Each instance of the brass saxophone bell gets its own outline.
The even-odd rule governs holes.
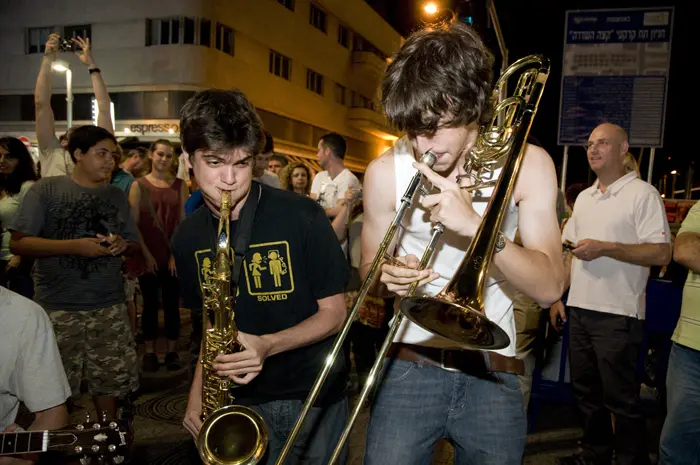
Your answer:
[[[211,465],[250,465],[257,464],[262,458],[266,450],[268,442],[268,436],[266,426],[262,417],[251,408],[238,405],[230,405],[217,410],[205,420],[197,441],[197,447],[204,463]]]

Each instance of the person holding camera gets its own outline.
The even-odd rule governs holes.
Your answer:
[[[96,65],[92,57],[89,38],[60,39],[58,34],[52,33],[46,43],[44,54],[38,76],[35,91],[35,106],[36,132],[39,148],[40,157],[41,177],[71,174],[74,167],[74,163],[67,150],[71,128],[67,128],[66,132],[57,140],[54,114],[50,104],[52,92],[52,68],[59,52],[73,51],[79,59],[81,63],[87,67],[92,80],[93,89],[99,109],[97,121],[99,126],[114,134],[110,110],[110,98],[100,70]]]

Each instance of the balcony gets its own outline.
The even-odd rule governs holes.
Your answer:
[[[377,93],[381,78],[386,68],[386,62],[378,56],[372,52],[366,51],[354,51],[352,54],[352,77],[353,83],[360,92],[365,95],[372,96],[376,95]]]
[[[357,107],[349,108],[348,115],[348,121],[351,126],[385,140],[391,141],[396,140],[398,136],[391,131],[383,114],[369,108]]]

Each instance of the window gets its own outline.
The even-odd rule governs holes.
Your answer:
[[[183,44],[195,44],[195,19],[186,17],[184,20],[184,27]]]
[[[349,47],[349,30],[345,27],[343,25],[339,25],[338,28],[338,43],[344,47],[347,48]]]
[[[159,45],[176,44],[180,43],[180,18],[176,17],[174,18],[170,18],[147,20],[149,33],[147,45]]]
[[[284,56],[276,52],[271,50],[269,60],[269,69],[270,73],[271,73],[288,80],[291,80],[291,62],[290,58]]]
[[[147,20],[147,30],[146,45],[150,46],[174,44],[191,44],[207,46],[211,46],[211,21],[207,19],[200,19],[189,17],[170,17],[172,18],[150,19]]]
[[[75,26],[65,26],[64,29],[63,38],[67,39],[80,37],[83,38],[91,38],[91,25],[77,25]]]
[[[207,19],[202,19],[200,23],[199,36],[199,44],[204,46],[211,47],[211,21]]]
[[[46,28],[29,28],[27,31],[27,47],[26,52],[27,54],[44,53],[45,49],[45,44],[48,40],[50,35],[54,30],[51,26]]]
[[[356,92],[352,91],[351,94],[351,106],[355,108],[364,108],[374,110],[375,108],[374,102],[370,99]]]
[[[310,10],[310,19],[309,23],[326,34],[326,13],[318,7],[312,4],[311,3]]]
[[[307,71],[307,77],[306,88],[320,95],[323,95],[323,76],[309,69]]]
[[[215,48],[225,53],[234,56],[234,35],[233,30],[229,27],[220,23],[216,23],[216,37]]]
[[[344,106],[346,102],[345,97],[346,91],[345,87],[341,85],[336,83],[335,90],[335,102],[340,104]]]
[[[292,11],[296,10],[295,9],[295,4],[294,0],[277,0],[278,2],[279,3],[287,8]]]

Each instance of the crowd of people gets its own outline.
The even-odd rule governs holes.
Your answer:
[[[96,125],[73,127],[58,138],[52,111],[50,69],[58,51],[58,35],[48,39],[35,90],[38,167],[24,144],[13,137],[0,138],[0,221],[2,225],[0,308],[0,429],[12,433],[20,401],[37,414],[29,430],[65,429],[73,401],[85,387],[97,411],[117,419],[119,408],[139,387],[139,371],[178,370],[190,364],[191,386],[183,424],[195,439],[202,428],[202,313],[207,307],[204,290],[212,285],[222,191],[230,195],[235,314],[241,351],[217,356],[214,371],[236,383],[235,402],[259,412],[269,430],[264,464],[275,464],[351,307],[416,172],[435,188],[412,201],[379,274],[319,395],[303,425],[288,463],[327,463],[347,420],[350,366],[352,362],[363,385],[389,327],[397,319],[399,304],[417,281],[420,294],[437,295],[453,277],[477,231],[493,193],[493,185],[472,195],[464,163],[482,125],[492,119],[493,56],[470,26],[457,22],[414,32],[391,59],[381,83],[382,106],[390,123],[405,136],[372,162],[360,178],[345,166],[346,141],[333,131],[318,139],[319,173],[275,153],[275,142],[244,92],[209,88],[198,92],[181,108],[179,147],[163,138],[147,147],[124,150],[114,136],[107,87],[92,56],[89,39],[74,38],[79,59],[89,71],[100,111]],[[645,316],[645,290],[650,268],[676,261],[690,270],[669,367],[667,416],[659,448],[660,464],[697,464],[700,453],[700,324],[700,206],[692,209],[673,242],[659,191],[641,179],[629,159],[626,130],[611,122],[603,122],[592,131],[586,146],[589,165],[598,178],[593,185],[573,186],[562,196],[552,159],[533,137],[527,143],[513,194],[506,205],[484,291],[484,314],[508,336],[508,346],[497,350],[465,350],[405,319],[401,322],[372,395],[364,464],[429,464],[438,439],[453,443],[455,464],[521,464],[527,436],[527,407],[533,369],[531,328],[543,322],[570,334],[571,386],[584,423],[579,453],[559,459],[561,464],[649,464],[637,373]],[[192,357],[184,362],[178,357],[181,307],[193,312]],[[440,246],[424,270],[418,264],[437,222],[444,226]],[[167,348],[162,362],[156,353],[161,308]],[[134,298],[137,287],[144,299],[139,326]],[[41,457],[5,457],[0,464],[21,463]],[[431,167],[419,161],[426,151],[436,155]],[[139,361],[137,341],[145,345]],[[193,444],[192,463],[200,461]]]

